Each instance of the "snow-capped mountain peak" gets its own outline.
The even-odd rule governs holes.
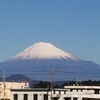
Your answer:
[[[28,48],[26,49],[22,52],[15,56],[13,59],[36,59],[34,58],[39,59],[63,59],[61,58],[66,59],[78,60],[78,58],[73,56],[70,54],[60,49],[49,43],[43,42],[39,42],[37,43],[36,43]]]

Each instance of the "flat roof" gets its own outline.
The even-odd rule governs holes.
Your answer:
[[[64,89],[100,89],[100,86],[64,86]]]
[[[47,88],[25,88],[23,89],[11,89],[11,91],[51,91],[50,87],[49,89]],[[53,88],[53,91],[62,91],[63,89],[63,91],[68,89],[58,88]]]
[[[62,91],[70,89],[92,89],[92,90],[96,89],[100,89],[100,86],[64,86],[64,88],[53,88],[53,91]],[[50,87],[49,89],[47,88],[25,88],[23,89],[11,89],[11,91],[51,91]]]

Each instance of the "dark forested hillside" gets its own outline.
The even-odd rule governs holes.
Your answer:
[[[55,83],[53,83],[53,87],[56,88],[63,88],[65,86],[80,85],[78,86],[100,86],[100,81],[98,81],[86,80],[87,81],[75,82],[77,81],[72,81],[62,82],[62,84],[59,84],[59,81],[57,84],[57,81],[55,85]],[[51,86],[51,82],[43,81],[40,82],[40,83],[32,85],[32,87],[41,88],[50,88]]]

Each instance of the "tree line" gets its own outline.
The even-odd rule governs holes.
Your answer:
[[[64,82],[61,84],[58,83],[60,82],[56,83],[58,82],[53,82],[52,85],[53,83],[53,88],[63,88],[65,86],[80,85],[78,86],[100,86],[100,81],[93,80],[95,81],[89,80],[85,80],[87,81],[80,81],[82,82],[76,81],[68,81]],[[31,84],[31,88],[50,88],[51,87],[51,82],[49,81],[41,81],[37,84]]]

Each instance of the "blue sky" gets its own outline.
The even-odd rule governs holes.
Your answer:
[[[0,62],[10,58],[14,56],[22,51],[31,45],[35,44],[34,43],[42,41],[51,43],[65,51],[70,53],[75,56],[85,60],[93,61],[99,64],[100,64],[100,13],[100,0],[0,0]]]

